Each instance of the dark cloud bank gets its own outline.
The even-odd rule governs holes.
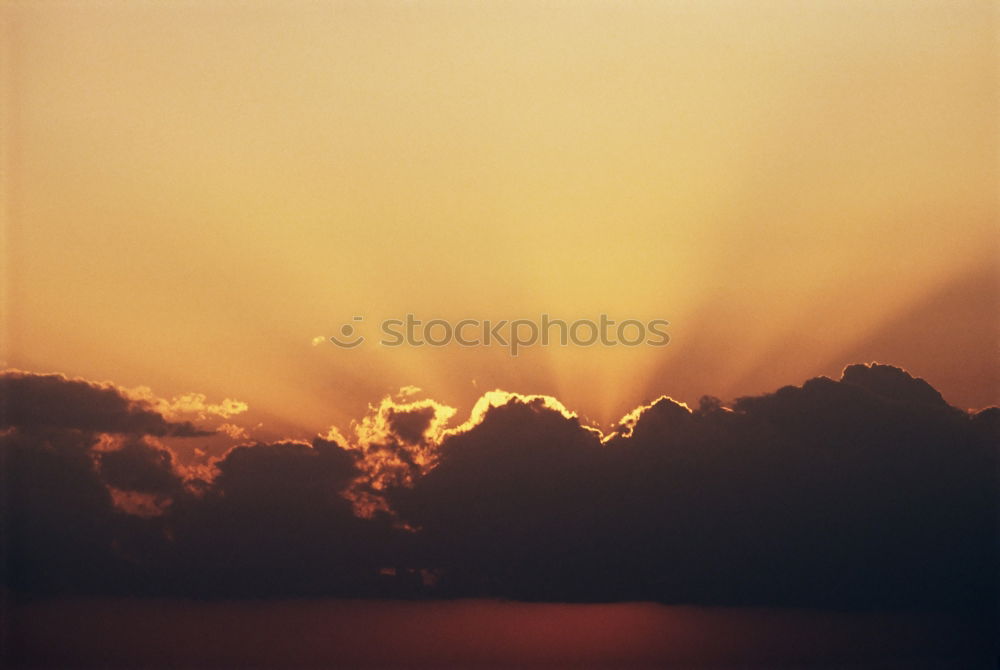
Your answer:
[[[379,492],[391,510],[359,519],[346,495],[364,473],[358,452],[317,437],[311,444],[288,442],[237,447],[221,458],[211,481],[192,478],[154,437],[204,434],[192,424],[172,422],[114,388],[48,375],[9,372],[1,378],[4,583],[14,597],[49,595],[135,595],[215,597],[491,597],[559,601],[651,600],[674,603],[854,608],[940,608],[985,611],[996,605],[998,573],[997,456],[1000,410],[993,408],[971,414],[949,406],[929,384],[889,365],[854,365],[837,381],[819,378],[763,396],[738,399],[728,407],[709,397],[694,411],[663,397],[606,437],[536,400],[515,400],[489,410],[479,424],[448,436],[436,448],[436,466]],[[400,441],[379,448],[398,452],[405,467],[431,416],[425,411],[418,417],[398,417]]]

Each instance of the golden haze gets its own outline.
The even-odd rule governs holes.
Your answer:
[[[663,392],[689,402],[706,392],[726,398],[763,391],[819,374],[836,375],[846,362],[877,359],[908,367],[965,408],[996,403],[998,144],[997,10],[985,2],[747,3],[660,2],[452,3],[437,2],[143,3],[8,3],[4,5],[4,366],[150,386],[164,398],[194,391],[249,403],[250,424],[306,436],[364,414],[367,403],[409,383],[467,414],[483,390],[551,394],[585,417],[606,423]],[[596,317],[668,319],[673,343],[665,348],[535,348],[512,360],[505,350],[311,346],[359,313],[370,323],[409,312],[424,318]]]

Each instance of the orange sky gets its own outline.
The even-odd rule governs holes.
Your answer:
[[[872,358],[906,367],[962,407],[979,407],[1000,401],[997,385],[998,281],[998,26],[996,4],[985,2],[609,2],[207,2],[6,3],[3,10],[4,366],[147,386],[165,398],[192,391],[249,403],[242,423],[306,435],[360,416],[368,403],[409,384],[465,412],[489,388],[554,395],[585,417],[605,423],[661,393],[692,402],[705,392],[727,398],[765,391]],[[668,319],[672,341],[666,348],[533,348],[513,360],[504,349],[339,349],[310,342],[362,313],[368,323],[411,312],[422,318],[596,317]]]

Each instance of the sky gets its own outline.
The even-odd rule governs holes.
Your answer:
[[[369,404],[408,385],[456,409],[461,420],[488,389],[553,396],[589,422],[609,426],[629,410],[665,394],[694,405],[704,393],[729,401],[821,375],[837,378],[848,363],[879,360],[924,377],[958,408],[980,408],[1000,401],[996,352],[1000,291],[997,272],[1000,165],[996,5],[984,2],[556,2],[542,3],[368,2],[6,3],[3,15],[3,367],[105,381],[158,396],[245,404],[235,422],[261,436],[306,438],[364,416]],[[361,314],[365,327],[410,313],[424,319],[611,318],[670,321],[668,347],[531,347],[515,358],[502,348],[339,348],[324,339]]]
[[[951,660],[955,668],[995,663],[998,593],[997,497],[1000,450],[1000,4],[978,0],[547,0],[543,2],[432,0],[12,0],[0,3],[0,604],[0,665],[67,666],[268,666],[498,665],[662,666],[666,663],[897,661],[900,668]],[[666,338],[634,345],[439,346],[382,345],[379,323],[410,316],[428,323],[628,320]]]

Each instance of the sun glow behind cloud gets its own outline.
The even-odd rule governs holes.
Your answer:
[[[865,348],[878,334],[886,348],[907,351],[899,363],[935,381],[937,359],[969,371],[946,392],[960,404],[980,406],[996,400],[995,369],[969,364],[993,352],[996,308],[997,138],[996,17],[987,3],[815,3],[807,13],[797,4],[671,3],[453,6],[440,3],[293,4],[21,4],[4,6],[10,81],[6,97],[8,164],[6,355],[8,365],[153,386],[171,397],[196,388],[215,398],[236,392],[267,431],[304,436],[361,415],[370,399],[412,383],[466,415],[482,393],[471,383],[557,397],[603,425],[664,392],[692,403],[706,391],[726,398],[841,369],[843,363],[886,355]],[[503,349],[339,349],[315,340],[363,313],[368,324],[410,312],[429,318],[595,317],[668,319],[672,341],[665,349],[535,347],[513,361]],[[956,328],[974,335],[960,347],[886,327],[971,273],[981,280],[957,299],[986,308]]]

